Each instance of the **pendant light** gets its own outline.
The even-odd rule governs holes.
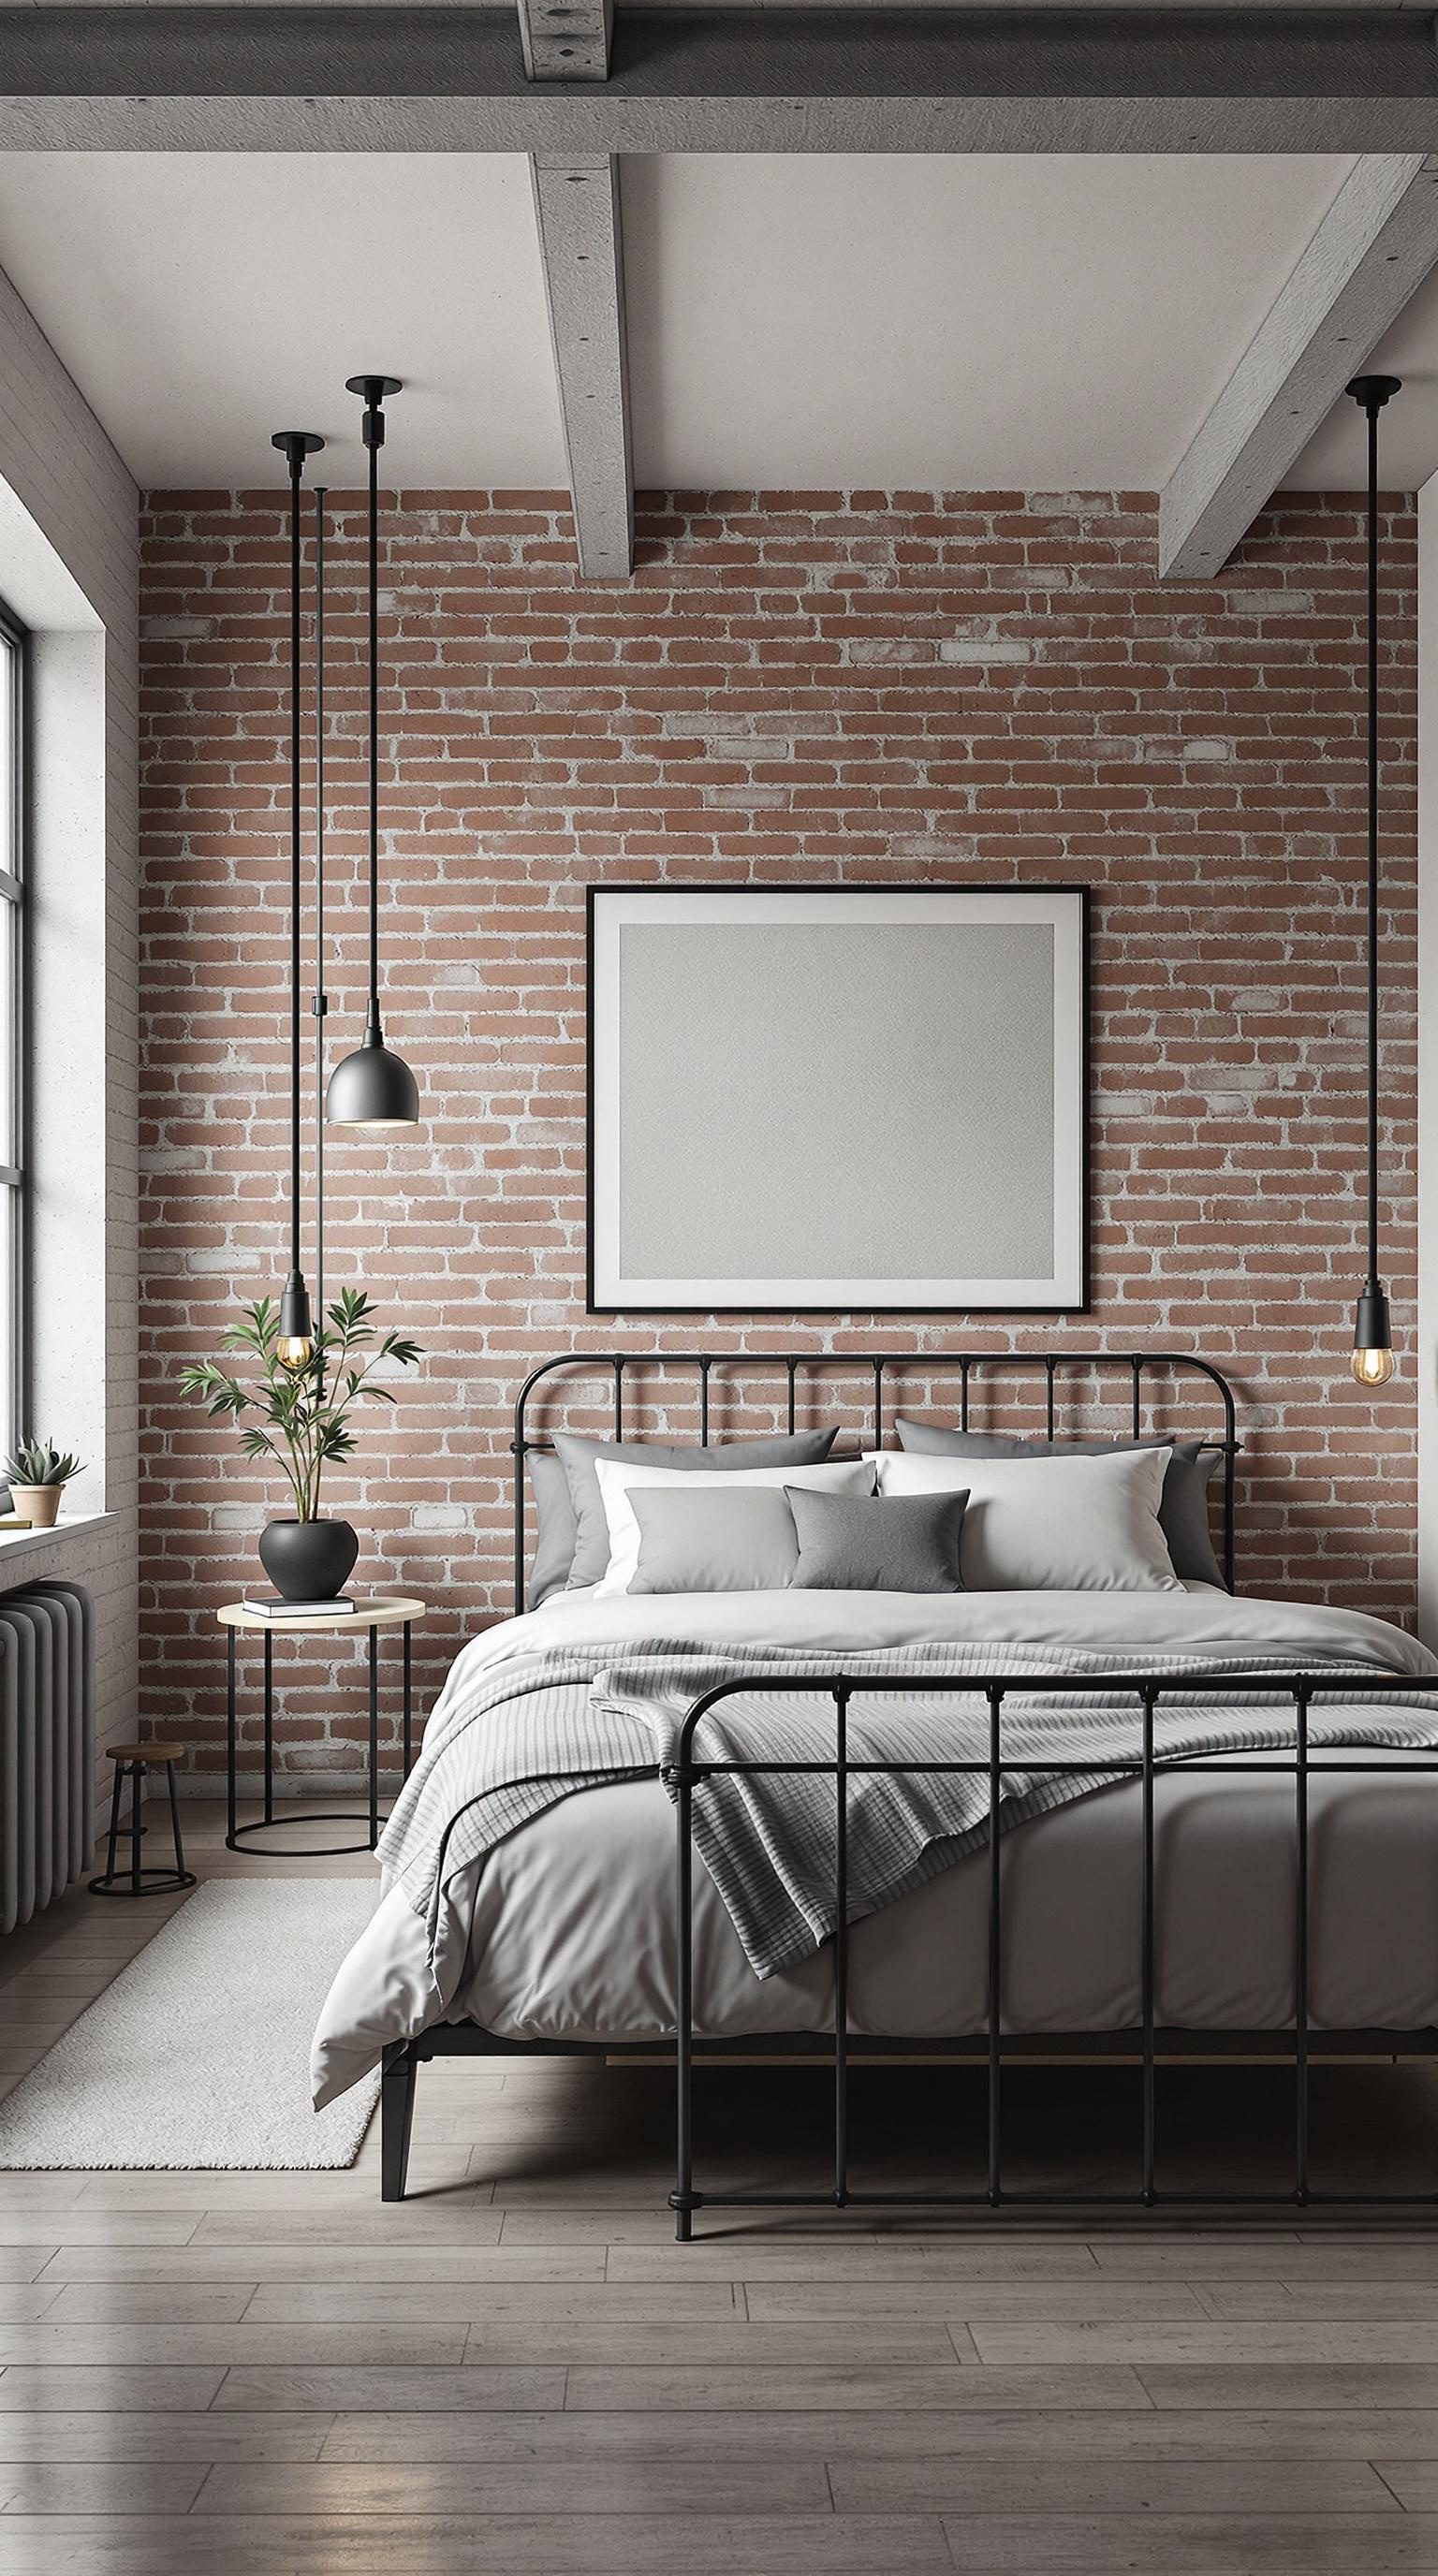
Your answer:
[[[291,829],[290,912],[290,1269],[281,1295],[276,1355],[281,1365],[297,1375],[310,1366],[314,1355],[314,1330],[309,1293],[301,1265],[300,1177],[301,1053],[300,948],[301,859],[301,482],[306,458],[322,449],[325,441],[314,432],[288,431],[275,434],[271,442],[287,459],[291,489],[291,604],[290,815]]]
[[[378,460],[385,436],[384,399],[402,389],[399,379],[369,374],[348,379],[346,388],[364,400],[363,436],[369,459],[369,994],[366,1024],[361,1047],[342,1059],[330,1077],[325,1112],[330,1123],[373,1135],[416,1126],[419,1120],[419,1088],[407,1063],[384,1044],[380,1016],[378,950],[378,667]]]
[[[1354,379],[1345,389],[1366,415],[1368,479],[1367,528],[1368,547],[1367,1024],[1368,1080],[1367,1123],[1367,1276],[1357,1304],[1351,1371],[1356,1384],[1372,1391],[1391,1380],[1395,1366],[1388,1299],[1379,1274],[1379,961],[1379,718],[1378,589],[1378,414],[1401,389],[1401,380],[1388,375],[1368,375]]]

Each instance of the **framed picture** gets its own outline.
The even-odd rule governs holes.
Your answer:
[[[1087,1304],[1087,890],[1083,888],[783,888],[746,885],[704,889],[590,888],[588,956],[589,1311],[1080,1310]]]

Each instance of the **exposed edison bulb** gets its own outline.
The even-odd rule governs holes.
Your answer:
[[[1370,1389],[1379,1387],[1389,1382],[1394,1375],[1396,1362],[1393,1351],[1388,1347],[1354,1348],[1351,1358],[1351,1371],[1354,1381],[1361,1387]]]
[[[280,1302],[274,1351],[277,1363],[292,1375],[299,1376],[311,1365],[316,1348],[310,1297],[302,1274],[296,1266],[287,1277]]]

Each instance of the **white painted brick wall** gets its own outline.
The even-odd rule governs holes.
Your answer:
[[[89,1282],[91,1330],[103,1339],[105,1500],[116,1517],[106,1528],[23,1559],[24,1580],[62,1572],[87,1585],[96,1601],[98,1786],[109,1776],[102,1747],[135,1727],[138,1674],[137,1508],[138,1504],[136,1063],[138,1042],[137,755],[138,526],[135,484],[9,280],[0,273],[0,475],[38,524],[104,624],[106,820],[104,952],[104,1226]]]

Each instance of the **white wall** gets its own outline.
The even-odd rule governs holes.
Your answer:
[[[1418,1380],[1419,1463],[1418,1626],[1423,1641],[1438,1648],[1438,477],[1432,478],[1419,492],[1419,1061]]]
[[[34,851],[35,1412],[38,1426],[84,1452],[91,1471],[73,1501],[114,1515],[105,1526],[24,1556],[16,1581],[66,1574],[90,1588],[97,1613],[97,1746],[104,1744],[134,1729],[137,1693],[137,1329],[138,499],[131,477],[8,279],[0,272],[0,592],[36,632],[34,734],[37,794]]]

